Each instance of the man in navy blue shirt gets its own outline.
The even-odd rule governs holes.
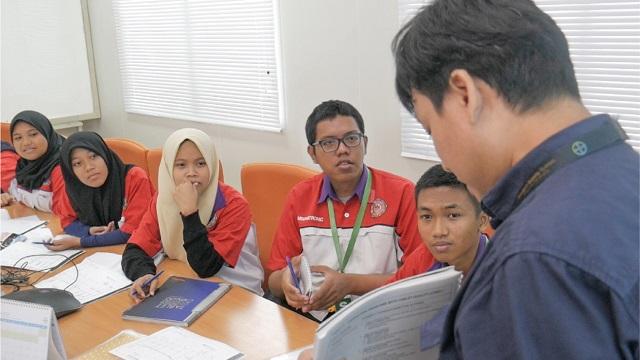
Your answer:
[[[402,28],[393,43],[396,65],[396,88],[403,105],[413,113],[431,135],[443,163],[482,200],[483,209],[490,215],[496,232],[490,245],[463,285],[447,316],[441,348],[441,358],[492,359],[638,359],[639,315],[639,156],[624,140],[626,136],[616,121],[606,114],[592,115],[582,104],[565,37],[553,20],[529,0],[435,0]]]

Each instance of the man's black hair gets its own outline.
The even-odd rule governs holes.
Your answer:
[[[530,0],[437,0],[426,6],[397,33],[392,46],[396,64],[396,91],[404,107],[413,113],[411,90],[415,89],[429,98],[438,112],[440,112],[451,72],[456,69],[463,69],[487,83],[517,112],[523,113],[536,108],[554,98],[565,97],[580,99],[578,87],[565,36],[555,22]]]
[[[339,115],[352,117],[355,121],[361,133],[365,133],[363,118],[357,109],[349,103],[339,100],[328,100],[316,106],[308,118],[305,127],[306,134],[309,146],[316,141],[316,129],[319,122],[332,119]]]
[[[415,186],[415,198],[417,203],[420,192],[426,189],[440,187],[449,187],[464,190],[467,194],[478,215],[481,210],[480,204],[478,200],[474,195],[470,193],[466,185],[459,180],[456,175],[451,172],[446,171],[439,163],[427,170],[419,179]]]

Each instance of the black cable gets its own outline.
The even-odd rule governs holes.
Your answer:
[[[29,286],[33,286],[51,271],[70,261],[73,265],[75,270],[75,277],[73,281],[62,290],[66,290],[75,283],[76,283],[79,277],[79,272],[76,264],[74,260],[75,257],[69,257],[62,254],[57,253],[53,254],[38,254],[25,256],[17,260],[14,264],[14,269],[2,268],[2,285],[10,285],[14,287],[14,291],[19,291],[21,287]],[[40,256],[62,256],[67,260],[61,264],[48,268],[37,270],[29,270],[25,268],[29,263],[27,262],[19,263],[24,259],[32,257],[37,257]],[[28,281],[32,275],[39,272],[44,273],[38,277],[35,281]]]

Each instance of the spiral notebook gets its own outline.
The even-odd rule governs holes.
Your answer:
[[[5,359],[66,359],[66,355],[57,321],[52,307],[45,305],[0,298],[0,330],[2,334],[0,342],[0,358]]]
[[[176,276],[171,276],[156,292],[154,296],[148,298],[123,312],[123,318],[127,320],[133,320],[162,323],[187,327],[230,290],[231,284]]]

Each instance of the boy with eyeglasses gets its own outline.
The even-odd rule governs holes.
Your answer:
[[[337,310],[349,302],[353,296],[361,295],[383,284],[397,269],[403,258],[421,244],[415,214],[416,208],[413,198],[414,186],[410,181],[392,174],[366,166],[363,161],[368,140],[364,133],[364,124],[361,114],[351,105],[337,99],[319,104],[307,119],[306,128],[309,156],[322,168],[323,173],[296,185],[289,193],[273,242],[268,268],[273,271],[269,278],[269,289],[273,295],[285,301],[291,307],[310,313],[316,320],[323,320],[327,315],[327,309]],[[324,279],[310,297],[302,295],[293,283],[285,258],[290,257],[297,274],[301,253],[307,258],[313,272],[322,274]]]

